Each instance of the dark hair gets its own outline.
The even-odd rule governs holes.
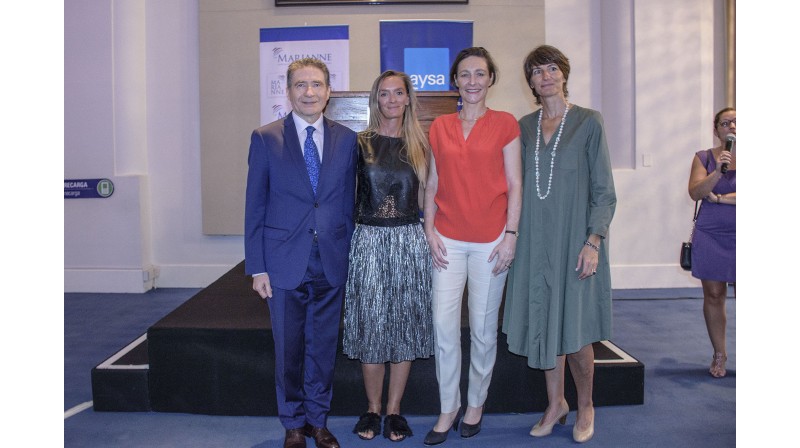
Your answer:
[[[287,67],[287,88],[291,88],[291,77],[294,72],[305,67],[314,67],[320,69],[324,74],[326,86],[330,86],[330,74],[327,65],[319,59],[307,57],[295,60]]]
[[[555,63],[564,76],[563,91],[566,98],[568,95],[567,82],[569,77],[570,69],[569,59],[558,49],[549,45],[541,45],[530,52],[526,58],[523,65],[527,83],[536,99],[536,104],[541,104],[540,96],[535,90],[530,81],[533,71],[535,67]]]
[[[735,111],[737,110],[733,107],[726,107],[717,112],[714,119],[714,126],[715,130],[718,125],[719,125],[722,114],[723,114],[730,111]]]
[[[492,78],[491,86],[497,83],[499,74],[496,66],[489,52],[484,47],[469,47],[460,51],[456,57],[451,67],[449,75],[450,77],[450,83],[455,86],[457,74],[458,66],[464,59],[474,56],[482,58],[486,61],[489,74]]]

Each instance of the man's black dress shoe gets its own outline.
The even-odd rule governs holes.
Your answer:
[[[291,429],[286,431],[285,435],[284,448],[306,448],[306,433],[305,428],[301,428]]]
[[[305,428],[307,436],[314,439],[317,448],[340,448],[338,441],[328,429],[324,427],[320,428],[306,424]]]

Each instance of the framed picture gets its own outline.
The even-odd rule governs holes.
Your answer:
[[[412,5],[410,4],[423,5],[427,4],[434,5],[445,5],[449,4],[464,5],[468,4],[468,0],[275,0],[275,6],[324,6],[347,5],[399,5],[403,4]]]

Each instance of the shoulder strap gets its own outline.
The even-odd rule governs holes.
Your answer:
[[[704,152],[698,153],[698,156],[708,172],[708,166],[709,160],[713,158],[713,154],[710,148]],[[693,218],[692,235],[694,230],[694,225],[696,222],[700,208],[701,200],[697,200],[699,201],[695,201],[695,208]]]
[[[701,201],[696,201],[695,204],[695,210],[693,218],[691,230],[689,238],[689,242],[693,241],[693,236],[696,224],[696,222]]]

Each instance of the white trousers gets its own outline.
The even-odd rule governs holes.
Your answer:
[[[432,303],[435,344],[435,360],[442,414],[456,411],[461,405],[460,383],[462,358],[461,347],[461,318],[462,300],[465,284],[468,289],[468,304],[470,335],[471,340],[469,381],[467,393],[468,406],[481,407],[486,399],[496,358],[499,310],[508,270],[496,275],[491,274],[497,259],[487,262],[491,252],[503,238],[503,232],[495,241],[488,243],[474,243],[455,240],[443,236],[437,232],[447,251],[447,269],[442,271],[432,270]]]

